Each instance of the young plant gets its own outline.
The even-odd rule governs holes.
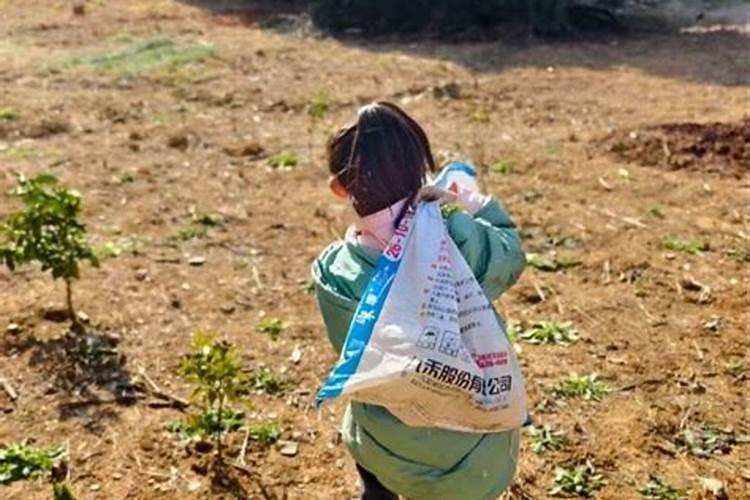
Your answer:
[[[20,116],[15,110],[8,108],[0,108],[0,122],[14,121],[18,120]]]
[[[280,394],[286,387],[286,383],[274,374],[270,369],[263,367],[253,373],[250,377],[250,383],[252,388],[258,391],[271,395]]]
[[[248,425],[247,430],[251,438],[259,443],[263,446],[269,446],[274,443],[281,437],[281,431],[277,422],[272,421]]]
[[[80,276],[80,262],[87,260],[96,268],[100,263],[86,240],[86,228],[78,219],[81,208],[81,196],[77,192],[69,190],[59,184],[57,179],[50,175],[40,175],[31,179],[19,177],[17,187],[10,193],[24,202],[25,210],[11,214],[8,220],[0,226],[0,235],[4,235],[5,242],[0,244],[0,258],[12,271],[18,266],[36,261],[40,263],[42,271],[50,271],[54,279],[63,279],[66,287],[66,303],[68,315],[74,325],[79,325],[73,303],[72,282]]]
[[[276,340],[286,328],[286,324],[281,320],[277,318],[268,318],[258,323],[257,330],[261,333],[268,335],[271,339]]]
[[[553,488],[548,492],[553,496],[558,496],[563,493],[570,495],[575,495],[588,498],[592,496],[595,492],[603,487],[606,483],[603,474],[597,473],[592,463],[588,462],[584,466],[572,467],[561,466],[556,468]]]
[[[582,263],[578,258],[562,256],[557,255],[553,256],[542,255],[535,253],[527,253],[527,264],[532,267],[540,271],[553,272],[564,269],[575,267]]]
[[[676,489],[661,479],[654,475],[650,475],[647,483],[638,490],[644,498],[648,500],[687,500],[688,496],[685,490]]]
[[[223,409],[220,417],[218,411],[212,410],[189,416],[185,421],[177,420],[167,424],[166,429],[169,431],[179,435],[183,441],[191,442],[202,441],[212,438],[218,433],[225,433],[239,430],[242,426],[244,419],[244,412],[229,408]]]
[[[673,251],[677,251],[693,255],[700,255],[709,250],[709,246],[707,243],[683,239],[678,237],[667,237],[662,242],[665,248]]]
[[[717,454],[726,454],[731,452],[732,448],[738,444],[743,444],[750,443],[750,436],[738,436],[732,431],[726,431],[714,426],[705,425],[698,428],[689,429],[685,429],[680,432],[676,439],[676,443],[680,446],[688,450],[690,454],[701,457],[706,457]]]
[[[205,435],[213,437],[216,445],[218,459],[223,461],[223,435],[233,429],[225,424],[229,410],[228,404],[239,400],[248,389],[249,380],[241,371],[235,347],[227,341],[216,341],[213,336],[198,332],[193,339],[191,352],[183,357],[177,373],[194,386],[193,397],[201,405],[201,413],[188,421],[188,425],[198,426]]]
[[[14,481],[37,478],[50,472],[54,466],[65,457],[65,449],[61,446],[55,446],[44,449],[33,448],[26,443],[16,443],[0,449],[0,484],[8,484]]]
[[[489,172],[496,173],[502,175],[508,175],[514,172],[514,163],[509,160],[499,160],[489,165]]]
[[[582,398],[586,400],[601,401],[610,391],[609,387],[598,379],[597,374],[580,375],[574,373],[560,381],[553,387],[552,392],[555,397],[567,399],[576,398]]]
[[[548,451],[556,451],[562,449],[567,442],[565,435],[561,432],[552,430],[549,425],[545,425],[542,427],[531,426],[528,430],[533,452],[539,455],[543,454]]]
[[[268,158],[267,162],[268,166],[274,169],[290,169],[296,167],[300,162],[300,158],[297,154],[290,152],[280,152]]]
[[[570,345],[578,339],[577,332],[569,321],[561,323],[553,321],[540,321],[532,324],[532,326],[521,333],[520,338],[526,342],[532,344],[547,344]]]

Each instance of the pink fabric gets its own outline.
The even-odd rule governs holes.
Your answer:
[[[356,239],[358,243],[364,246],[380,250],[384,250],[393,235],[395,221],[407,200],[403,199],[382,210],[367,216],[357,219],[353,225]]]

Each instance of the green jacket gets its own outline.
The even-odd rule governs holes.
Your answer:
[[[351,402],[344,417],[342,433],[345,442],[357,463],[372,473],[389,489],[410,500],[467,500],[494,499],[509,486],[515,473],[519,441],[519,430],[487,434],[457,432],[434,428],[411,427],[406,425],[381,406]],[[465,213],[454,213],[447,221],[450,234],[473,271],[488,298],[492,301],[517,281],[525,265],[525,259],[515,227],[506,213],[495,200],[491,200],[473,217]],[[335,242],[326,249],[314,263],[312,271],[317,297],[330,341],[338,354],[342,349],[354,312],[372,274],[379,252],[348,240]]]

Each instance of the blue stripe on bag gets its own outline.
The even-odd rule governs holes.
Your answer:
[[[326,401],[340,396],[346,383],[356,371],[373,332],[374,326],[381,313],[385,301],[400,265],[403,255],[403,250],[395,260],[384,253],[377,259],[375,271],[356,310],[345,341],[340,359],[323,386],[319,391],[313,403],[317,409]],[[405,238],[409,238],[413,225],[413,219]],[[414,213],[410,213],[405,217],[412,217]],[[404,240],[401,245],[407,246]]]
[[[443,189],[447,189],[448,186],[445,185],[448,174],[452,172],[462,172],[472,177],[476,177],[476,172],[473,167],[465,163],[457,162],[452,162],[442,169],[440,173],[433,183],[436,187]]]

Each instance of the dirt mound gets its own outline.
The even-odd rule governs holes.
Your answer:
[[[613,134],[604,141],[606,149],[625,161],[651,166],[657,166],[672,169],[694,168],[731,173],[750,172],[750,116],[738,122],[732,123],[715,122],[702,124],[696,123],[684,123],[666,124],[644,128],[633,131],[620,131]]]

